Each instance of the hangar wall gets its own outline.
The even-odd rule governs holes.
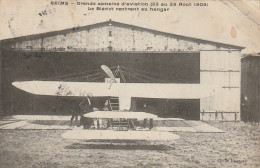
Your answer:
[[[5,49],[32,51],[69,51],[73,52],[86,51],[136,51],[164,52],[185,51],[216,50],[232,50],[232,46],[230,45],[213,42],[182,36],[166,33],[125,24],[123,24],[116,22],[107,22],[91,27],[85,27],[74,29],[70,29],[52,33],[46,33],[40,36],[35,36],[20,38],[14,41],[10,41],[9,45],[5,46]]]
[[[216,95],[208,98],[201,99],[200,104],[200,120],[239,120],[240,112],[240,95],[240,52],[242,47],[236,46],[188,37],[172,34],[121,23],[112,21],[109,21],[93,25],[40,34],[17,38],[5,41],[3,48],[4,53],[7,53],[11,51],[17,52],[22,51],[29,55],[33,52],[38,52],[38,55],[47,52],[65,54],[71,53],[72,58],[75,52],[81,52],[82,54],[90,52],[105,52],[109,53],[120,52],[143,53],[169,53],[186,53],[195,52],[200,53],[200,82],[203,84],[213,84],[217,85],[221,88],[220,91],[216,90]]]
[[[240,120],[240,78],[241,70],[240,55],[240,51],[200,51],[201,60],[200,65],[200,69],[201,84],[214,85],[218,88],[215,95],[206,98],[202,98],[200,103],[201,103],[200,107],[201,115],[201,120],[221,120],[227,121],[232,120],[232,121],[236,120]]]

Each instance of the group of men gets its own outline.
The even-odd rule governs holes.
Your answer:
[[[72,116],[70,122],[71,127],[73,124],[73,122],[74,118],[76,122],[78,127],[82,125],[84,129],[90,129],[94,122],[95,121],[91,118],[84,117],[84,114],[95,111],[93,109],[93,98],[92,100],[93,95],[89,93],[88,95],[87,93],[87,97],[80,102],[79,107],[81,108],[81,112],[73,111]],[[143,127],[146,128],[147,126],[147,119],[144,119],[143,123]],[[144,104],[144,108],[143,111],[146,112],[147,112],[148,109],[146,104]],[[78,116],[80,116],[80,120],[78,122]],[[105,106],[107,103],[106,101]],[[151,122],[150,125],[152,124]]]

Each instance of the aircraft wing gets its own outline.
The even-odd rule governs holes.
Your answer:
[[[110,89],[110,83],[88,82],[74,82],[52,81],[19,81],[17,82],[13,82],[12,85],[26,92],[38,95],[61,96],[74,96],[85,97],[88,93],[92,93],[93,97],[103,97],[107,96],[116,97],[127,97],[154,98],[177,99],[197,99],[211,96],[217,94],[221,87],[207,85],[197,84],[182,84],[160,83],[114,83]]]
[[[137,119],[141,120],[146,119],[156,119],[159,117],[153,114],[142,112],[135,112],[121,111],[117,112],[113,111],[94,111],[96,112],[91,112],[84,115],[84,117],[93,118],[99,118],[106,119],[104,118],[111,119],[121,118],[130,119]]]

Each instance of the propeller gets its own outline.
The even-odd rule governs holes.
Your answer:
[[[114,75],[110,68],[105,65],[101,65],[101,69],[106,73],[111,80],[111,86],[110,84],[109,90],[110,88],[111,87],[113,82],[116,83],[116,80]]]

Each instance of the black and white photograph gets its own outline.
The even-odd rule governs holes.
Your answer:
[[[201,168],[260,168],[260,4],[258,0],[129,0],[0,0],[0,151],[0,168],[79,168],[84,167],[97,168],[101,167],[180,168],[196,167]]]

